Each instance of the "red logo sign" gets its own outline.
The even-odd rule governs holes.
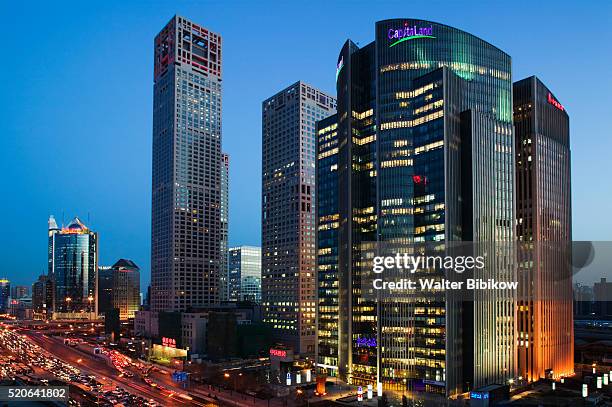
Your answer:
[[[169,347],[176,348],[176,340],[172,338],[162,337],[162,345],[165,346]]]
[[[427,180],[425,176],[419,175],[413,175],[413,182],[416,184],[421,184],[425,185],[427,184]]]
[[[562,111],[564,111],[565,110],[563,105],[556,100],[552,95],[551,93],[548,93],[548,98],[547,96],[548,103],[549,103],[557,108]]]
[[[271,356],[284,357],[288,356],[287,355],[285,350],[274,349],[270,349],[270,352],[269,352]]]

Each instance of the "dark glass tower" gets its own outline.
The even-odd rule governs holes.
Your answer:
[[[0,281],[0,314],[9,314],[9,301],[11,296],[10,293],[10,281],[3,277]]]
[[[519,301],[517,305],[518,340],[518,373],[528,381],[535,381],[541,378],[558,378],[573,374],[574,368],[572,293],[572,276],[570,243],[572,235],[571,222],[571,207],[569,117],[564,107],[547,87],[537,77],[533,76],[514,83],[514,118],[516,138],[517,235],[521,248],[520,255],[524,256],[519,263]]]
[[[447,242],[466,241],[489,242],[512,242],[514,238],[514,174],[511,65],[510,56],[478,37],[445,25],[415,19],[392,19],[376,23],[376,40],[362,48],[347,40],[337,60],[337,189],[319,186],[318,205],[333,205],[329,195],[337,194],[337,243],[326,229],[328,212],[318,216],[319,253],[330,245],[337,247],[338,267],[336,281],[327,271],[327,258],[319,254],[319,305],[337,303],[337,364],[327,370],[337,370],[340,377],[356,384],[375,384],[380,381],[389,389],[423,391],[452,395],[490,383],[504,383],[515,375],[514,293],[490,291],[478,295],[473,302],[464,303],[444,294],[376,299],[371,286],[364,285],[364,273],[371,269],[371,257],[409,251],[424,245],[444,246]],[[489,256],[486,266],[486,277],[513,281],[514,271],[508,258]],[[329,178],[325,142],[319,134],[318,178]],[[334,351],[326,337],[320,337],[318,362],[332,364],[334,358],[321,352]],[[421,269],[416,276],[445,277],[444,270]],[[326,290],[324,285],[336,285],[338,290]],[[323,323],[333,326],[327,315],[319,324]],[[318,124],[322,131],[329,123]]]
[[[154,49],[153,163],[152,186],[152,238],[151,243],[152,311],[181,311],[193,307],[204,307],[219,302],[219,283],[222,264],[220,243],[223,239],[223,228],[221,216],[222,163],[221,148],[221,75],[222,45],[221,36],[179,16],[174,16],[155,38]]]
[[[338,203],[338,179],[337,175],[338,163],[337,114],[318,122],[316,127],[317,147],[317,161],[316,194],[318,198],[316,212],[318,229],[317,236],[317,288],[318,292],[317,333],[317,363],[319,367],[328,369],[330,375],[336,375],[338,362],[338,228],[339,224]]]
[[[46,275],[41,275],[34,283],[32,286],[32,302],[34,313],[34,319],[46,319],[52,309],[53,287],[52,280]]]
[[[109,266],[98,266],[98,283],[97,287],[98,301],[98,311],[101,315],[113,309],[113,269]]]

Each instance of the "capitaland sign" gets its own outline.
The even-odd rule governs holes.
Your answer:
[[[436,38],[433,34],[433,25],[425,26],[421,26],[415,25],[409,26],[406,22],[403,27],[396,29],[392,28],[388,30],[388,39],[393,41],[388,47],[392,47],[406,41],[411,40],[427,38]]]

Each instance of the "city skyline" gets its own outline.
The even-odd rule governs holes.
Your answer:
[[[608,55],[591,62],[599,40],[598,12],[579,30],[580,8],[528,9],[515,2],[494,12],[477,3],[435,3],[403,13],[406,3],[361,2],[320,4],[247,5],[229,8],[210,0],[141,12],[138,6],[121,4],[61,13],[39,7],[10,34],[23,45],[10,55],[21,68],[7,71],[8,104],[0,101],[7,128],[0,149],[0,163],[12,171],[2,204],[9,233],[0,243],[6,271],[0,270],[0,385],[9,387],[7,399],[57,398],[41,386],[64,384],[67,404],[184,405],[261,404],[303,407],[310,404],[385,407],[401,404],[473,406],[557,401],[612,403],[612,243],[608,210],[612,188],[602,171],[612,147],[607,131]],[[30,276],[24,269],[35,268],[42,230],[37,221],[42,212],[47,217],[46,267]],[[48,24],[37,26],[37,17],[46,11]],[[35,386],[19,396],[20,386]]]
[[[119,50],[124,58],[107,58],[115,44],[107,38],[100,42],[106,62],[102,64],[78,41],[43,70],[27,64],[31,57],[16,51],[27,62],[19,71],[3,66],[4,76],[16,78],[8,85],[9,100],[2,103],[6,138],[2,142],[2,161],[7,175],[20,165],[30,170],[19,173],[13,191],[28,200],[18,207],[4,203],[12,238],[3,237],[0,255],[7,260],[4,273],[15,285],[30,284],[45,270],[44,227],[48,215],[54,214],[59,221],[76,214],[100,234],[100,264],[109,264],[114,258],[129,257],[142,266],[143,288],[149,283],[150,180],[152,81],[150,58],[153,35],[175,14],[184,15],[223,35],[226,48],[224,74],[228,80],[224,87],[224,149],[233,157],[230,187],[230,245],[259,245],[258,170],[260,166],[260,102],[266,97],[298,80],[303,80],[333,94],[336,52],[348,35],[365,43],[372,35],[372,23],[390,15],[415,16],[442,22],[485,38],[513,55],[513,81],[519,80],[533,73],[545,79],[572,116],[573,179],[577,181],[573,190],[574,210],[574,240],[607,240],[610,220],[590,222],[588,216],[596,210],[597,202],[608,202],[611,195],[596,177],[589,176],[604,159],[605,147],[610,144],[604,123],[590,123],[592,117],[602,117],[607,106],[574,81],[564,50],[571,49],[580,57],[585,40],[598,30],[605,35],[604,25],[592,24],[590,32],[554,30],[556,42],[543,35],[546,51],[537,41],[526,47],[531,20],[492,24],[471,16],[422,8],[401,11],[396,8],[366,16],[367,7],[352,12],[360,28],[332,26],[275,38],[277,45],[258,51],[267,55],[269,62],[251,61],[257,68],[245,73],[245,64],[230,65],[254,51],[243,50],[249,39],[237,33],[242,26],[229,21],[231,13],[224,9],[218,17],[205,11],[216,4],[161,8],[127,20],[136,19],[129,30],[111,22],[108,28],[115,38],[136,38],[133,45],[144,49],[131,56],[128,46]],[[59,32],[67,35],[78,28],[95,37],[102,34],[97,24],[118,14],[112,10],[104,10],[94,16],[86,16],[86,24],[68,24]],[[55,31],[34,48],[49,58],[52,44],[60,34]],[[569,27],[570,13],[550,15],[550,27]],[[110,84],[106,90],[92,80],[93,66],[109,69],[102,83]],[[62,88],[66,107],[50,106],[45,102]],[[19,269],[27,271],[16,276],[11,271],[18,266],[9,253],[22,253]],[[138,103],[132,108],[113,97],[112,91]],[[91,160],[97,168],[85,175],[77,174]],[[587,76],[610,81],[593,66]],[[288,32],[290,24],[278,21],[273,31]],[[69,102],[79,100],[92,104],[91,111]],[[33,76],[39,86],[24,85],[27,74]],[[302,44],[300,52],[285,46],[297,40]],[[81,151],[78,157],[63,161],[61,155]],[[251,31],[262,28],[262,39],[269,29],[262,26],[249,25]],[[51,166],[55,177],[50,180],[43,166]],[[59,72],[60,87],[51,81]],[[81,77],[68,76],[78,67]],[[115,192],[124,198],[122,204],[116,199]],[[594,18],[611,13],[608,8]],[[26,90],[19,93],[12,82]],[[83,150],[83,146],[92,146],[95,151]],[[247,78],[232,83],[241,74]],[[241,149],[245,142],[254,148]],[[239,199],[246,193],[253,199]],[[281,8],[279,14],[291,11]],[[94,126],[86,126],[94,118]],[[259,80],[262,71],[266,80]],[[135,95],[126,95],[126,89]]]

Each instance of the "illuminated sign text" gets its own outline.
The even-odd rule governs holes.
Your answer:
[[[287,355],[285,350],[274,349],[270,349],[269,353],[270,353],[271,356],[284,357],[288,356]]]
[[[558,109],[562,111],[565,111],[564,106],[555,99],[549,91],[547,98],[548,102],[549,103],[554,106]]]
[[[417,25],[409,26],[406,23],[403,27],[396,29],[392,29],[394,28],[388,30],[388,40],[396,40],[388,47],[392,47],[396,45],[405,41],[424,38],[436,38],[433,34],[433,26],[419,27]]]
[[[172,338],[162,337],[162,345],[165,346],[169,347],[176,348],[176,340]]]

